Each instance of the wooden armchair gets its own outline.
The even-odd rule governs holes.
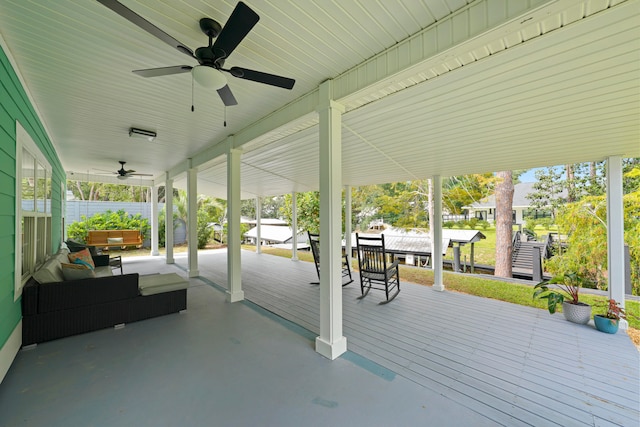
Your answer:
[[[371,289],[384,290],[386,295],[386,300],[378,304],[385,304],[391,301],[397,296],[400,291],[400,287],[398,261],[388,262],[388,254],[385,249],[384,235],[372,236],[360,236],[356,232],[356,238],[360,277],[361,289],[362,295],[358,298],[364,298]]]
[[[313,256],[315,265],[317,271],[318,279],[320,279],[320,254],[319,239],[319,235],[308,232],[309,242]],[[342,254],[342,269],[343,287],[353,282],[352,276],[347,254]],[[319,282],[310,282],[313,284],[319,284]],[[345,282],[345,278],[349,279]]]

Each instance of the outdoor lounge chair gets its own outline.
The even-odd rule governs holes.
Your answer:
[[[320,256],[319,235],[308,232],[309,242],[313,256],[315,265],[317,271],[318,279],[320,279]],[[342,274],[343,282],[342,286],[345,286],[353,282],[352,276],[347,254],[342,254]],[[319,282],[311,282],[311,284],[319,284]],[[349,279],[345,282],[345,278]]]
[[[364,298],[371,289],[385,290],[386,300],[378,304],[385,304],[391,301],[398,295],[400,288],[398,264],[398,260],[388,263],[388,254],[385,249],[384,235],[374,236],[361,236],[356,232],[356,239],[360,276],[361,290],[362,294],[359,299]]]

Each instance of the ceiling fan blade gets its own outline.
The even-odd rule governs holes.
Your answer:
[[[212,48],[216,57],[224,59],[230,56],[233,51],[251,30],[259,20],[261,18],[256,13],[243,2],[239,2],[236,6],[216,40]]]
[[[183,73],[190,72],[193,67],[185,65],[178,66],[174,66],[157,68],[137,70],[131,71],[134,73],[142,77],[148,78],[149,77],[155,77]]]
[[[232,67],[230,70],[224,70],[231,73],[235,77],[279,87],[287,89],[292,89],[295,83],[294,79],[284,77],[262,72],[238,67]]]
[[[237,105],[238,103],[230,89],[228,85],[226,85],[220,89],[217,90],[217,91],[225,106],[230,106]]]
[[[137,176],[153,176],[152,174],[140,173],[129,173],[126,175]]]
[[[116,0],[96,0],[116,13],[120,15],[134,24],[183,53],[193,58],[195,58],[192,50],[157,27],[139,15]]]

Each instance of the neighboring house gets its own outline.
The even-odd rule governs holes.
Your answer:
[[[525,221],[525,212],[529,210],[533,210],[535,214],[542,216],[548,216],[547,210],[537,210],[531,205],[531,201],[527,196],[535,191],[533,185],[535,184],[530,182],[528,183],[519,183],[514,185],[514,192],[512,208],[513,208],[513,224],[523,225]],[[464,207],[469,211],[469,218],[476,218],[487,221],[491,223],[495,221],[495,195],[490,195],[480,201]],[[565,189],[559,195],[560,198],[566,198],[567,194]]]

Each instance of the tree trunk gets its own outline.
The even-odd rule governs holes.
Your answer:
[[[77,189],[78,189],[80,196],[81,200],[84,201],[85,199],[83,191],[80,184],[80,181],[75,181]]]
[[[512,178],[512,171],[497,172],[498,182],[496,186],[495,197],[496,205],[495,218],[496,232],[495,275],[499,277],[512,277],[512,209],[514,189]]]
[[[575,181],[574,166],[568,163],[565,167],[566,174],[567,196],[567,203],[571,203],[575,201]]]

